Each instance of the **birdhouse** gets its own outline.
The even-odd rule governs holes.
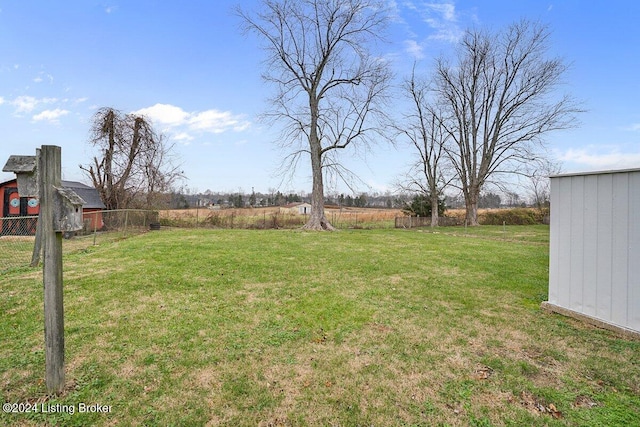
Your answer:
[[[12,172],[16,174],[17,178],[18,192],[21,197],[31,197],[35,198],[39,197],[38,180],[37,156],[31,156],[11,155],[3,168],[3,172]]]
[[[83,211],[82,207],[86,202],[72,190],[68,188],[54,187],[55,191],[53,200],[54,204],[54,231],[59,232],[68,232],[83,230]]]

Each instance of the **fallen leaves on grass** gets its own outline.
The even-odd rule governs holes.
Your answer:
[[[326,343],[327,339],[327,335],[323,329],[324,328],[320,328],[319,331],[319,333],[316,333],[314,338],[313,341],[315,343],[322,344]]]
[[[491,367],[485,366],[479,366],[474,372],[474,379],[479,380],[485,380],[490,378],[494,371]]]
[[[582,395],[578,395],[580,396],[577,396],[573,404],[574,407],[581,408],[590,408],[594,407],[598,405],[598,403],[594,401],[594,400],[587,396]]]
[[[556,407],[553,403],[547,405],[531,393],[522,390],[520,403],[529,411],[538,414],[546,414],[550,415],[554,418],[558,419],[563,418],[562,412],[558,411]]]

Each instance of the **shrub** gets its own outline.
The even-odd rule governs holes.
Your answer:
[[[542,211],[538,210],[522,208],[516,208],[512,209],[506,209],[487,211],[479,215],[479,222],[483,225],[501,225],[505,224],[510,225],[529,225],[540,224],[543,222],[544,214]]]
[[[424,218],[431,217],[432,207],[431,201],[429,195],[419,194],[414,196],[411,203],[405,205],[403,211],[406,215],[424,217]],[[438,198],[438,215],[441,216],[443,215],[446,209],[445,200]]]

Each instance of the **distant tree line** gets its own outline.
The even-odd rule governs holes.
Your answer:
[[[209,190],[198,192],[186,188],[182,188],[171,193],[166,199],[167,203],[160,207],[167,209],[183,209],[199,207],[242,208],[284,206],[294,203],[310,202],[309,194],[290,192],[285,193],[273,190],[266,193],[258,192],[247,193],[240,191],[231,193],[227,192],[216,192]],[[363,192],[358,195],[340,193],[327,195],[325,201],[326,206],[352,208],[383,208],[404,210],[406,214],[416,216],[427,217],[431,216],[431,204],[429,196],[421,193],[402,192],[398,193],[387,192],[383,193],[374,192],[370,193]],[[501,195],[495,192],[485,192],[480,195],[478,205],[482,209],[493,209],[509,207],[523,207],[527,206],[540,207],[536,198],[532,194],[528,202],[519,194],[511,192]],[[465,207],[464,197],[460,195],[444,195],[438,198],[438,213],[440,217],[449,209],[460,209]]]
[[[209,190],[197,192],[184,187],[171,192],[162,208],[169,209],[182,209],[202,207],[238,208],[284,206],[294,203],[310,203],[310,196],[305,193],[270,191],[266,193],[258,192],[246,193],[241,191],[232,193],[226,192],[216,192]],[[342,193],[325,195],[325,205],[337,207],[377,208],[402,209],[412,199],[412,194],[408,193],[394,194],[390,192],[382,193],[368,193],[364,192],[357,195],[346,194]]]

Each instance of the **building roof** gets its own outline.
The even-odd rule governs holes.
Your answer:
[[[586,172],[568,173],[564,173],[552,175],[551,174],[550,178],[554,178],[571,177],[576,176],[599,175],[606,174],[625,173],[629,173],[640,172],[640,168],[632,168],[628,169],[613,170],[591,171]]]
[[[105,206],[101,199],[98,191],[94,188],[79,182],[62,180],[61,182],[63,187],[72,189],[79,196],[85,201],[83,208],[96,209],[105,209]]]
[[[106,206],[103,203],[97,190],[92,187],[79,182],[62,180],[61,183],[63,187],[71,189],[86,202],[85,203],[82,208],[91,209],[105,209]],[[14,179],[6,181],[0,184],[2,186],[12,182],[18,181],[14,178]]]

